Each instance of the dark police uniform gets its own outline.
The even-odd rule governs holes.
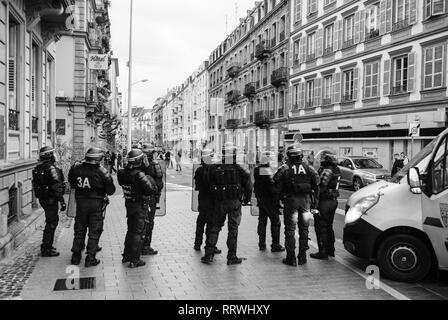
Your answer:
[[[259,208],[259,219],[257,231],[259,238],[259,246],[260,250],[266,250],[266,233],[267,221],[269,217],[271,225],[271,231],[272,241],[271,250],[274,252],[280,252],[285,250],[280,244],[280,227],[281,229],[280,212],[279,208],[280,206],[279,199],[273,191],[273,173],[269,164],[262,164],[254,169],[254,192],[257,199],[257,204]]]
[[[237,246],[238,228],[241,221],[241,209],[242,203],[246,204],[250,202],[252,191],[252,184],[249,173],[240,166],[236,164],[235,158],[233,164],[215,164],[211,165],[209,177],[209,181],[215,210],[207,223],[205,255],[202,259],[202,262],[207,263],[213,262],[214,251],[218,240],[219,233],[224,225],[227,215],[228,217],[228,235],[227,241],[228,251],[227,260],[228,265],[241,263],[243,260],[237,257]]]
[[[72,188],[75,189],[76,207],[76,215],[74,229],[74,239],[72,248],[73,256],[73,264],[79,264],[80,254],[85,247],[85,239],[88,228],[87,254],[86,265],[96,265],[100,262],[95,258],[99,247],[98,244],[103,231],[104,219],[104,212],[107,205],[107,195],[113,195],[116,189],[109,171],[98,163],[92,163],[82,162],[74,165],[69,172],[69,181]]]
[[[33,186],[34,192],[45,212],[46,223],[43,235],[43,239],[41,247],[42,256],[49,257],[59,256],[59,254],[53,246],[55,231],[58,225],[59,219],[58,210],[59,212],[59,202],[61,205],[61,209],[63,212],[66,208],[65,202],[63,197],[65,190],[64,176],[62,170],[56,167],[52,148],[46,147],[41,149],[41,154],[48,153],[49,157],[41,157],[41,162],[33,171]]]
[[[128,167],[118,172],[118,181],[123,189],[127,214],[127,220],[128,230],[126,236],[123,257],[123,263],[130,262],[130,267],[145,265],[140,259],[141,255],[148,217],[148,211],[150,207],[151,198],[157,193],[157,188],[146,175],[143,167],[136,167]]]
[[[204,231],[207,221],[212,213],[214,208],[213,205],[212,195],[209,188],[208,182],[207,180],[210,168],[210,164],[202,163],[200,167],[196,171],[194,176],[195,184],[195,190],[198,191],[198,208],[199,214],[197,218],[196,224],[195,241],[194,246],[195,250],[199,250],[203,242],[203,237]]]
[[[290,265],[296,266],[295,247],[295,231],[297,225],[299,230],[299,252],[298,256],[299,264],[306,264],[306,252],[309,248],[308,244],[309,238],[309,221],[304,220],[303,213],[317,207],[317,201],[319,193],[319,178],[317,172],[310,166],[302,161],[293,161],[289,160],[280,168],[273,178],[276,185],[276,191],[284,202],[285,243],[287,256],[283,263]]]
[[[316,215],[314,221],[319,250],[318,254],[312,254],[311,257],[319,259],[327,259],[329,255],[334,257],[335,247],[335,238],[333,228],[333,223],[338,203],[337,199],[339,196],[339,183],[341,175],[341,172],[338,166],[332,161],[323,161],[318,172],[321,180],[319,202],[318,207],[319,215]]]

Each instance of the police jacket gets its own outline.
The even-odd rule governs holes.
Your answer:
[[[151,196],[155,195],[158,191],[156,186],[145,173],[144,168],[134,168],[128,167],[118,171],[118,182],[123,189],[124,197],[126,201],[126,205],[134,203],[139,203],[148,202]]]
[[[33,171],[33,187],[35,194],[36,198],[42,199],[59,198],[63,196],[65,192],[65,187],[63,171],[55,166],[54,162],[50,161],[46,161],[39,164]]]
[[[199,198],[203,198],[205,199],[210,197],[211,195],[210,187],[209,182],[209,174],[211,166],[211,165],[203,163],[195,172],[194,174],[195,190],[200,192],[199,193]]]
[[[318,172],[320,179],[320,199],[327,199],[336,200],[339,196],[339,182],[341,175],[341,171],[337,165],[331,162],[322,162]]]
[[[260,165],[254,169],[254,190],[256,198],[272,198],[273,194],[273,174],[272,170],[268,164],[266,165]]]
[[[148,161],[145,161],[145,166],[144,170],[146,174],[147,175],[151,176],[155,181],[158,189],[157,192],[159,195],[164,187],[163,175],[163,171],[161,166],[158,161],[148,159]]]
[[[252,193],[252,184],[250,176],[250,173],[237,164],[228,164],[223,163],[219,164],[215,164],[211,165],[209,176],[210,178],[210,190],[214,199],[218,201],[229,200],[242,201],[246,203],[250,201]]]
[[[274,176],[274,191],[281,198],[287,197],[285,198],[300,196],[310,195],[312,200],[312,206],[316,207],[318,202],[319,194],[319,176],[313,167],[304,162],[300,162],[294,163],[288,160],[277,172]]]
[[[112,195],[115,193],[116,189],[111,176],[105,168],[98,164],[91,164],[84,162],[80,163],[77,163],[70,168],[69,177],[69,181],[72,188],[76,190],[75,195],[76,199],[103,199],[107,195]]]

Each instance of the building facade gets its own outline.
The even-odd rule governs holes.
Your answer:
[[[444,1],[391,0],[347,1],[340,0],[316,1],[294,0],[291,4],[292,19],[291,42],[293,53],[293,67],[291,72],[292,116],[289,122],[290,137],[295,132],[301,131],[308,147],[330,148],[340,156],[349,155],[375,157],[386,168],[390,170],[394,153],[405,152],[410,158],[446,127],[447,91],[447,48],[448,30],[445,25],[448,20],[448,4]],[[409,136],[409,124],[415,120],[421,123],[421,136],[412,140]]]
[[[56,137],[54,133],[56,114],[55,94],[56,90],[56,66],[58,57],[55,42],[59,39],[60,35],[71,28],[73,17],[70,7],[73,1],[18,0],[0,1],[0,51],[4,54],[0,55],[0,259],[7,255],[10,251],[20,244],[44,222],[43,212],[32,192],[32,169],[37,165],[38,151],[42,146],[53,145]]]

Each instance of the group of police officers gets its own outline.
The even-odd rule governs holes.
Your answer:
[[[303,159],[303,153],[299,145],[292,145],[287,150],[287,161],[274,173],[270,154],[266,153],[253,172],[254,182],[253,186],[250,172],[236,162],[237,149],[232,144],[225,144],[220,162],[215,162],[212,150],[202,150],[201,164],[194,174],[195,189],[198,193],[198,212],[194,249],[200,252],[205,229],[205,255],[200,259],[204,264],[214,263],[214,255],[222,252],[216,247],[219,234],[227,219],[228,228],[227,247],[227,265],[239,264],[245,259],[237,256],[237,241],[243,206],[251,206],[253,188],[259,212],[258,234],[260,251],[266,250],[266,230],[268,218],[271,224],[272,252],[287,252],[283,264],[294,266],[305,264],[307,260],[310,215],[314,213],[315,229],[320,251],[309,255],[313,258],[325,260],[334,255],[335,240],[332,226],[338,202],[340,172],[334,156],[329,152],[323,152],[321,166],[317,171]],[[145,266],[141,256],[158,254],[151,246],[155,214],[164,186],[163,170],[154,156],[155,150],[145,145],[142,149],[132,149],[127,155],[127,166],[117,173],[118,182],[123,190],[127,215],[127,229],[122,262],[133,268]],[[75,190],[76,212],[71,264],[80,265],[82,252],[86,248],[85,267],[91,267],[101,263],[95,256],[101,249],[98,242],[103,231],[106,207],[109,203],[109,198],[116,190],[111,174],[100,164],[105,154],[98,148],[90,148],[86,153],[84,161],[75,163],[69,171],[68,178],[71,189]],[[55,166],[54,148],[45,147],[40,150],[40,162],[33,172],[33,185],[35,193],[45,211],[46,222],[41,249],[42,257],[60,256],[53,246],[54,235],[58,222],[59,204],[62,212],[67,208],[63,197],[66,189],[63,172]],[[285,226],[285,248],[280,244],[281,214],[282,206]],[[295,235],[296,227],[299,231],[299,248],[297,257]],[[84,241],[88,234],[87,247]]]

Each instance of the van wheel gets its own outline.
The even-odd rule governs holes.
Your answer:
[[[363,183],[361,179],[357,177],[355,177],[353,183],[353,187],[355,191],[357,191],[361,189],[362,187],[363,189]]]
[[[427,276],[431,268],[432,262],[430,251],[424,242],[418,238],[414,236],[406,234],[396,234],[385,239],[381,244],[379,248],[377,258],[381,272],[387,277],[393,280],[412,283],[421,281]]]

